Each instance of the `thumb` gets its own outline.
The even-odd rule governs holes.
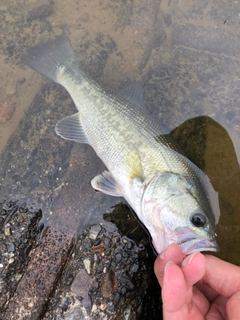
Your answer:
[[[170,261],[166,264],[163,279],[162,293],[163,309],[163,315],[165,320],[169,320],[188,319],[187,291],[186,282],[183,274],[181,270],[177,265]]]

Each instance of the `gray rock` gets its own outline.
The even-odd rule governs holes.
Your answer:
[[[92,283],[92,279],[87,273],[84,269],[80,269],[77,275],[73,281],[71,286],[71,290],[74,294],[83,298],[86,297],[90,288]]]
[[[101,230],[101,226],[99,225],[92,225],[89,231],[89,238],[93,240],[97,240],[96,239],[98,235]]]
[[[73,308],[68,311],[70,312],[67,312],[64,318],[64,320],[85,320],[89,319],[89,318],[86,311],[84,307],[82,307],[79,305],[78,305]]]

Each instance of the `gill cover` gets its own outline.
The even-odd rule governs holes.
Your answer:
[[[153,244],[157,252],[159,253],[168,245],[173,242],[177,242],[177,238],[174,234],[173,230],[169,228],[167,229],[161,218],[161,211],[167,204],[170,199],[185,192],[186,186],[190,187],[185,179],[179,175],[171,172],[166,172],[162,173],[158,172],[154,177],[148,184],[146,188],[143,196],[142,207],[143,221],[147,227],[151,235],[153,240]],[[177,208],[176,209],[176,215],[178,215]],[[169,215],[169,221],[171,218]]]

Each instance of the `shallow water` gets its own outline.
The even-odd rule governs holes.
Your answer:
[[[240,79],[239,6],[238,2],[194,1],[173,0],[153,1],[142,0],[136,1],[70,1],[66,2],[61,0],[39,2],[29,1],[8,1],[2,0],[0,7],[1,44],[0,49],[0,112],[1,188],[0,193],[1,197],[14,197],[33,206],[42,208],[45,223],[65,225],[67,229],[75,229],[78,224],[81,231],[91,224],[101,221],[103,213],[111,212],[111,207],[122,200],[94,192],[90,185],[90,180],[97,174],[103,171],[104,167],[90,147],[64,141],[55,135],[54,126],[58,120],[74,112],[75,108],[71,100],[63,89],[23,65],[20,60],[21,53],[41,40],[51,38],[64,32],[68,35],[86,71],[103,86],[119,89],[135,80],[142,80],[146,105],[152,115],[156,117],[172,131],[190,158],[208,174],[214,187],[219,193],[221,216],[217,228],[218,240],[221,249],[217,256],[240,265],[239,232],[240,225],[239,202],[240,180],[239,168],[240,146],[239,142],[240,126],[240,115],[239,106],[240,96],[239,83]],[[208,116],[204,118],[194,119],[199,116]]]

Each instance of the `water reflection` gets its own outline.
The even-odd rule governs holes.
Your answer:
[[[214,188],[218,192],[218,196],[221,213],[219,224],[217,225],[218,242],[220,246],[220,251],[217,256],[238,264],[240,263],[239,249],[233,244],[238,243],[239,239],[238,232],[233,233],[233,229],[237,230],[240,224],[239,207],[239,199],[238,195],[240,190],[240,171],[234,146],[228,133],[220,124],[208,117],[199,117],[188,120],[172,132],[173,135],[181,145],[191,160],[203,170],[208,176]]]

